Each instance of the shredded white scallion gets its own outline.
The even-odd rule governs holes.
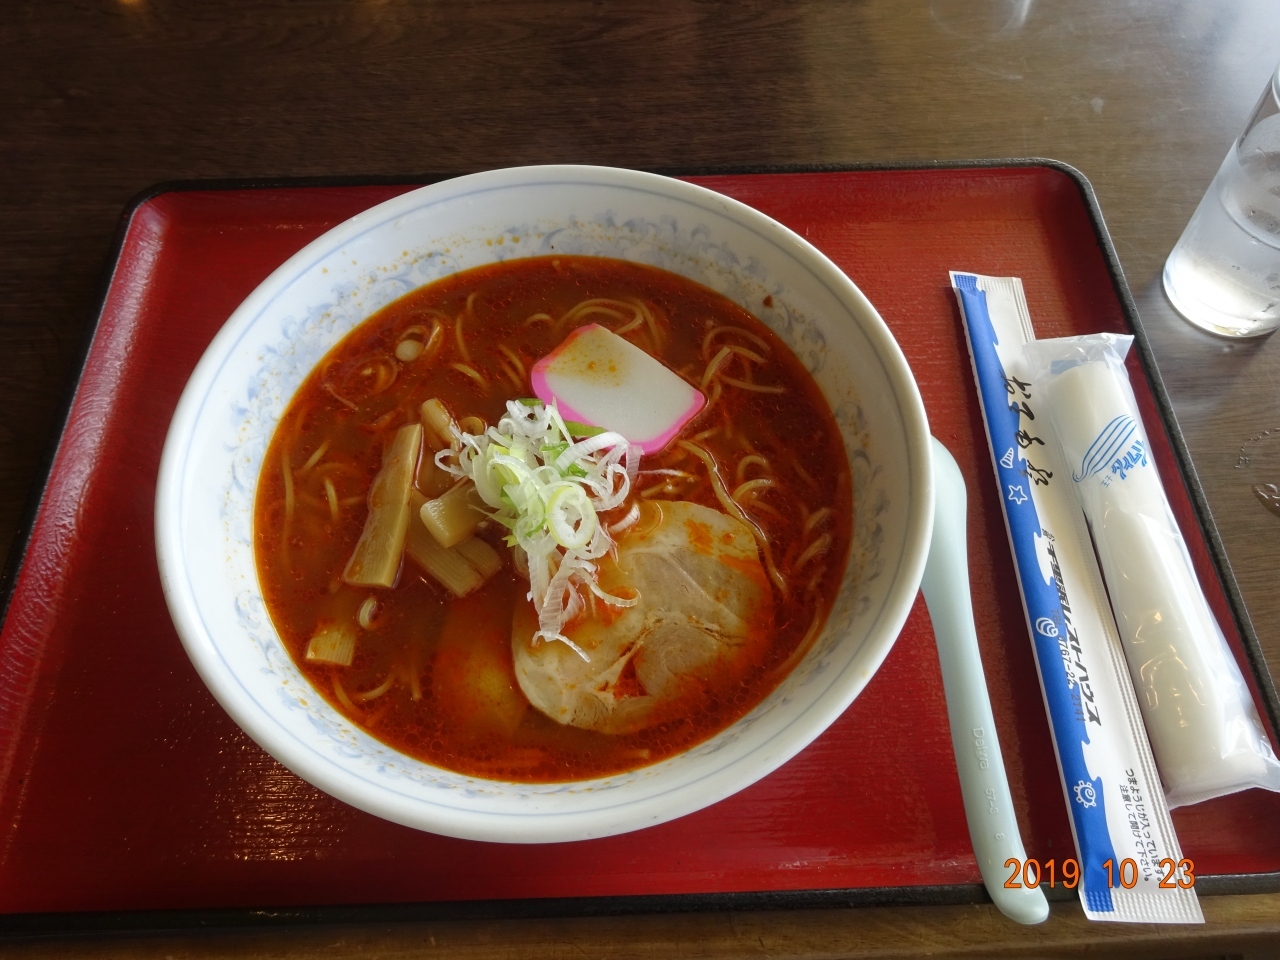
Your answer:
[[[612,549],[613,541],[597,514],[623,504],[638,473],[639,451],[617,432],[603,432],[576,441],[555,406],[510,400],[505,417],[480,435],[458,433],[461,450],[445,449],[436,455],[437,466],[455,476],[470,478],[493,519],[508,529],[507,544],[523,551],[527,558],[531,598],[540,617],[535,639],[562,641],[586,660],[589,656],[561,632],[584,608],[583,587],[608,604],[631,607],[639,599],[612,596],[598,587],[596,561]]]

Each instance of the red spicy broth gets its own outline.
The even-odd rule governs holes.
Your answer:
[[[688,749],[733,723],[772,691],[825,620],[841,581],[852,528],[852,488],[843,445],[824,398],[798,360],[762,322],[720,295],[687,279],[649,267],[609,259],[561,256],[521,259],[464,271],[408,294],[361,323],[320,362],[288,406],[266,454],[255,506],[255,550],[260,582],[272,620],[299,668],[336,709],[382,742],[422,761],[478,777],[527,782],[556,782],[596,777],[648,765]],[[774,623],[764,655],[698,687],[682,713],[633,732],[610,734],[560,724],[528,705],[512,668],[512,620],[530,587],[514,568],[501,528],[490,523],[477,534],[497,550],[504,564],[478,591],[458,600],[406,556],[392,589],[351,586],[341,577],[366,521],[368,490],[399,427],[418,422],[422,401],[438,397],[466,430],[469,416],[495,424],[511,399],[532,397],[528,371],[573,329],[592,322],[612,328],[695,386],[704,384],[709,403],[680,433],[712,455],[725,484],[766,537],[787,592],[772,584]],[[676,442],[643,458],[627,504],[601,517],[608,524],[641,500],[685,500],[723,511],[704,462]],[[308,660],[304,653],[321,622],[358,620],[350,666]]]

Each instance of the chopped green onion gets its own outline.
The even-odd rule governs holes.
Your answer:
[[[612,540],[597,514],[623,504],[638,470],[639,452],[621,435],[583,424],[563,420],[555,406],[544,406],[540,400],[520,399],[508,402],[506,415],[481,435],[460,434],[462,447],[453,463],[451,449],[437,453],[437,465],[454,475],[471,478],[491,517],[510,531],[505,542],[527,555],[531,588],[529,596],[538,611],[540,625],[534,639],[560,640],[585,656],[561,631],[585,608],[582,587],[611,604],[629,606],[636,601],[616,598],[599,590],[595,562],[612,548]]]
[[[592,437],[597,436],[606,432],[605,428],[586,424],[576,421],[566,420],[565,424],[570,434],[576,437]]]

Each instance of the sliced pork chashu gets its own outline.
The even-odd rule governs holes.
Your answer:
[[[596,601],[595,616],[580,618],[564,632],[590,658],[586,661],[564,642],[532,641],[538,623],[531,604],[519,604],[513,620],[513,653],[517,682],[534,707],[558,722],[609,733],[632,732],[680,712],[705,691],[712,676],[717,687],[743,673],[762,657],[773,628],[773,597],[750,529],[742,522],[719,511],[685,501],[647,503],[642,519],[618,540],[616,561],[605,559],[599,569],[600,587],[611,595],[640,597],[635,607],[617,608]]]

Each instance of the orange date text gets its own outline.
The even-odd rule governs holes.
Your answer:
[[[1071,858],[1058,861],[1052,858],[1042,862],[1034,858],[1023,860],[1009,857],[1004,866],[1010,873],[1004,883],[1005,888],[1037,887],[1044,883],[1053,889],[1060,882],[1066,889],[1076,889],[1081,879],[1081,870],[1078,860]],[[1177,861],[1167,857],[1159,862],[1159,876],[1154,878],[1159,888],[1170,889],[1176,888],[1187,889],[1195,885],[1195,867],[1193,861],[1185,858]],[[1137,885],[1141,876],[1140,868],[1135,860],[1126,857],[1118,865],[1110,858],[1101,865],[1106,874],[1108,887],[1130,889]]]

